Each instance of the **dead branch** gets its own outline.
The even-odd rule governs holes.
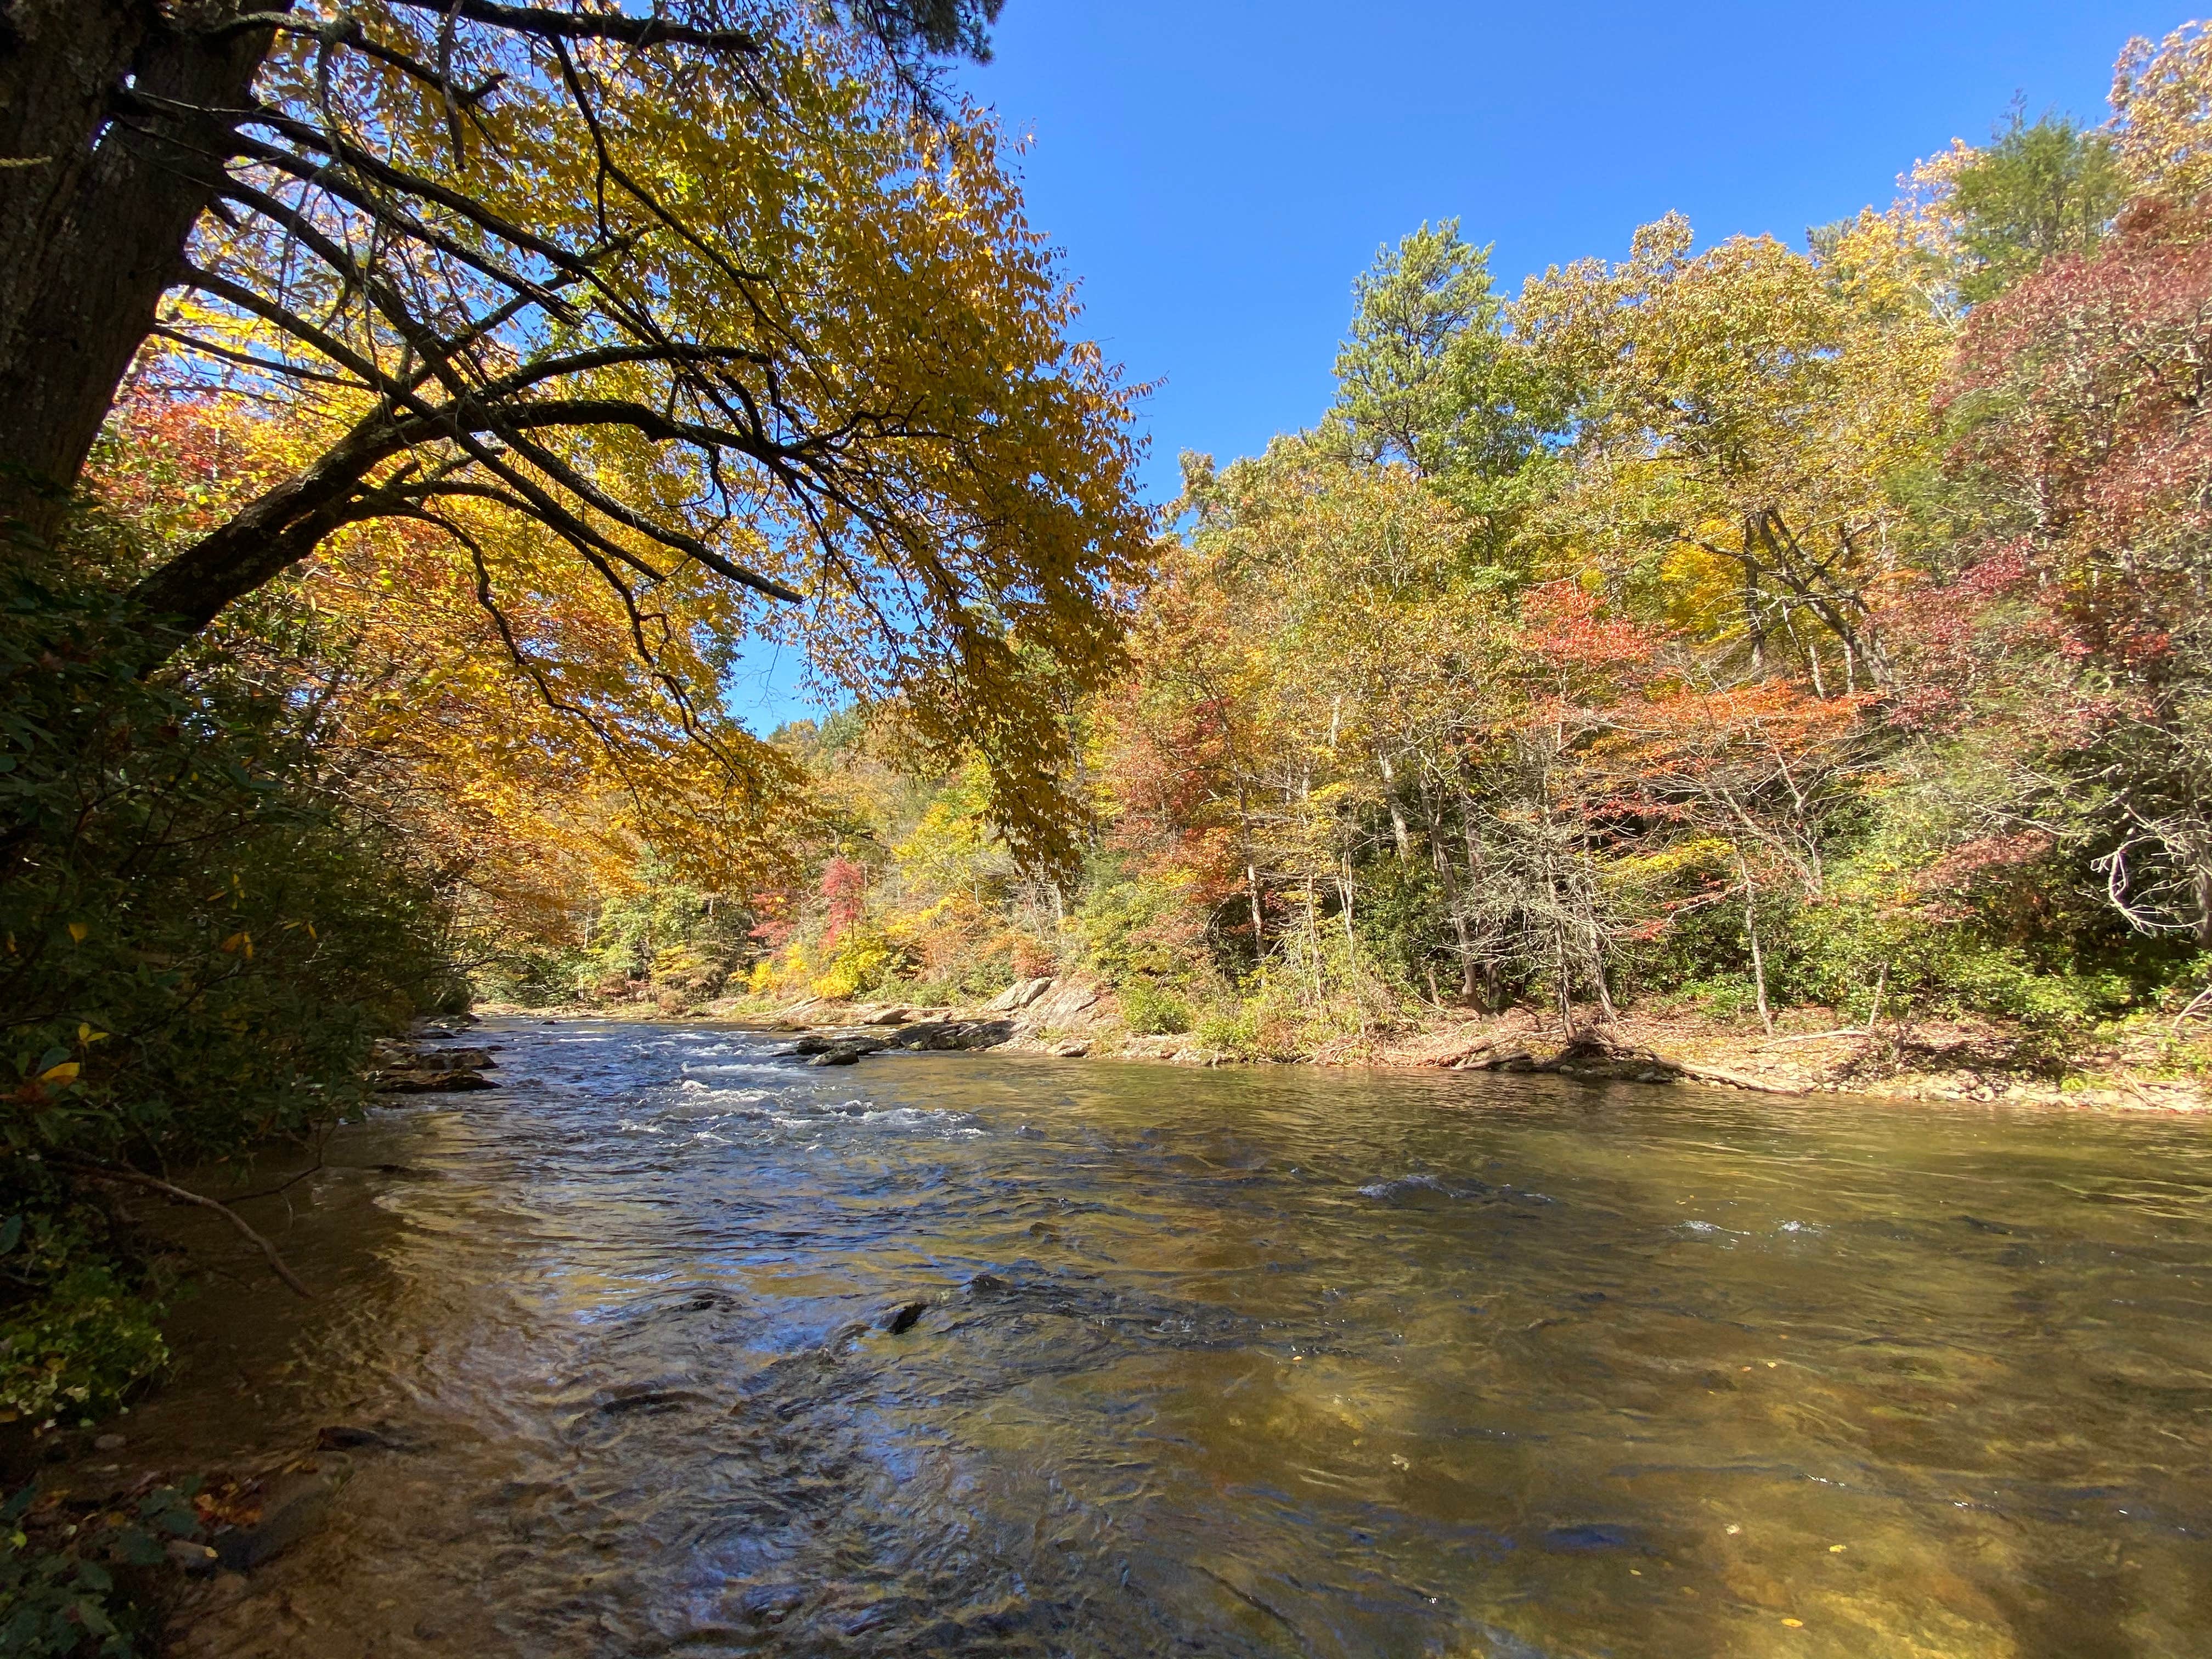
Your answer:
[[[135,1185],[161,1193],[176,1201],[211,1210],[222,1215],[237,1231],[260,1250],[274,1273],[301,1298],[313,1300],[314,1297],[269,1241],[223,1202],[142,1172],[76,1158],[58,1157],[53,1160],[91,1177]]]

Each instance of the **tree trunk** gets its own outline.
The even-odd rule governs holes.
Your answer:
[[[154,0],[15,0],[0,11],[0,146],[33,166],[0,167],[0,231],[8,255],[0,276],[0,513],[35,539],[50,539],[125,371],[152,325],[161,295],[181,277],[186,238],[210,200],[255,75],[275,36],[266,26],[223,33],[220,25],[248,11],[289,11],[291,0],[185,0],[166,22]]]
[[[0,266],[0,350],[9,362],[21,348],[21,326],[36,294],[46,251],[52,245],[91,161],[112,94],[122,83],[140,45],[158,17],[154,0],[0,0],[0,246],[8,254]]]
[[[1443,881],[1449,918],[1455,933],[1461,970],[1460,998],[1466,1002],[1476,1004],[1480,989],[1474,950],[1456,872],[1443,847],[1439,812],[1425,779],[1420,786],[1430,822],[1429,841],[1433,866]]]
[[[1395,772],[1388,755],[1378,750],[1376,757],[1383,785],[1383,798],[1390,819],[1397,857],[1401,864],[1410,863],[1412,859],[1411,833],[1399,795]]]
[[[198,634],[224,608],[313,555],[326,536],[356,517],[356,494],[367,474],[401,447],[396,429],[379,414],[371,415],[307,469],[264,492],[211,532],[146,574],[133,593],[146,615],[178,629],[169,641]]]
[[[1739,846],[1737,854],[1743,884],[1744,900],[1744,919],[1754,983],[1757,1008],[1765,1034],[1771,1036],[1774,1034],[1774,1025],[1768,999],[1761,945],[1757,927],[1755,906],[1756,889],[1747,861]]]
[[[1455,802],[1461,817],[1462,838],[1466,847],[1469,890],[1477,894],[1483,892],[1489,879],[1488,866],[1469,793],[1463,788],[1456,792]],[[1504,1004],[1497,964],[1492,961],[1483,962],[1477,979],[1470,964],[1469,995],[1483,1012],[1491,1013],[1500,1012]]]

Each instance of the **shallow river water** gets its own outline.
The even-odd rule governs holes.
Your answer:
[[[1275,1068],[1231,1071],[969,1054],[884,1055],[828,1071],[769,1059],[775,1039],[726,1028],[503,1022],[500,1091],[387,1109],[333,1139],[328,1170],[252,1211],[323,1294],[307,1305],[243,1279],[191,1304],[179,1378],[128,1421],[134,1450],[203,1462],[312,1440],[321,1424],[377,1425],[403,1449],[357,1451],[326,1524],[193,1627],[182,1650],[200,1655],[833,1655],[2141,1656],[2212,1654],[2212,1123],[1914,1108],[1564,1081]]]

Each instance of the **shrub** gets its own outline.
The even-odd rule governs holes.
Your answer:
[[[1130,980],[1118,988],[1117,998],[1125,1025],[1133,1033],[1147,1035],[1186,1033],[1192,1029],[1193,1012],[1187,1002],[1151,980],[1140,977]]]
[[[149,1288],[125,1259],[106,1212],[83,1200],[74,1182],[82,1164],[185,1167],[308,1130],[359,1105],[370,1043],[421,1010],[459,1006],[465,994],[447,956],[449,909],[434,880],[409,863],[396,830],[319,767],[305,711],[215,656],[188,657],[155,677],[143,676],[144,634],[118,600],[41,585],[19,569],[0,590],[0,1005],[8,1013],[0,1048],[0,1216],[21,1244],[0,1280],[0,1398],[18,1413],[96,1416],[161,1360]]]
[[[71,1269],[42,1297],[19,1310],[16,1317],[0,1326],[0,1418],[49,1422],[65,1417],[88,1423],[115,1411],[131,1390],[166,1365],[168,1352],[155,1322],[155,1307],[125,1286],[109,1267],[96,1262]]]
[[[137,1639],[155,1631],[159,1620],[143,1571],[161,1562],[167,1541],[196,1536],[202,1528],[192,1503],[197,1482],[155,1487],[129,1509],[106,1510],[87,1515],[41,1504],[40,1487],[27,1485],[0,1505],[0,1651],[25,1659],[65,1659],[94,1651],[103,1659],[126,1659],[143,1650]]]
[[[1224,1058],[1249,1060],[1267,1058],[1261,1045],[1258,1014],[1255,1006],[1241,1000],[1210,1010],[1196,1020],[1193,1034],[1203,1048]]]

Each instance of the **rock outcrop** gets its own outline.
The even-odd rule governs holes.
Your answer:
[[[450,1026],[432,1026],[419,1030],[413,1041],[380,1041],[373,1053],[372,1085],[380,1093],[453,1092],[488,1089],[498,1086],[483,1073],[496,1065],[493,1045],[473,1047],[426,1047],[423,1038],[449,1038],[459,1033]]]

